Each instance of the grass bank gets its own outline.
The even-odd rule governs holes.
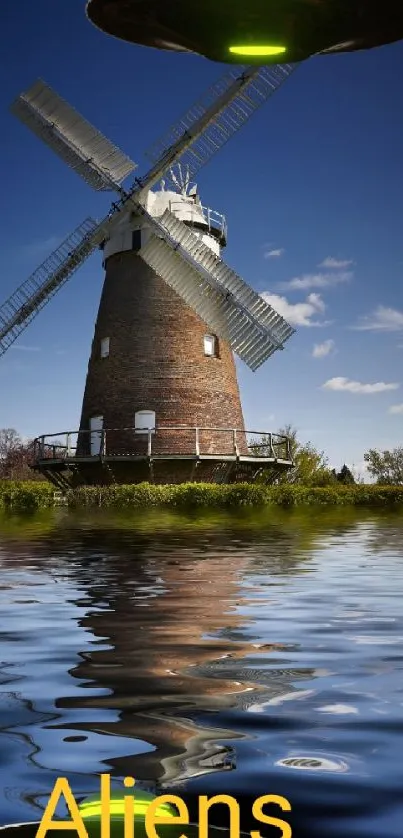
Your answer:
[[[323,507],[348,506],[366,508],[403,508],[403,486],[384,486],[362,485],[344,486],[340,485],[318,488],[295,486],[285,486],[269,487],[253,484],[216,485],[191,483],[178,485],[155,485],[144,483],[135,485],[119,485],[103,487],[83,487],[68,491],[66,504],[72,509],[101,508],[119,509],[160,508],[193,509],[197,508],[214,509],[227,509],[243,507],[255,507],[276,506],[284,508],[301,507]],[[50,484],[39,482],[0,481],[0,509],[15,511],[28,511],[58,506],[60,502],[54,489]]]

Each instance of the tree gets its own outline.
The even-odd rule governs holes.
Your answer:
[[[356,483],[356,480],[353,474],[349,468],[345,463],[338,474],[334,469],[332,473],[338,482],[344,485],[352,485]]]
[[[328,466],[328,461],[323,452],[319,452],[310,442],[300,443],[297,437],[297,431],[290,423],[276,432],[278,436],[287,436],[290,442],[290,454],[295,466],[291,469],[283,471],[274,475],[267,474],[267,478],[277,484],[288,484],[312,486],[325,486],[335,482],[335,478]],[[269,454],[269,438],[263,437],[255,451],[261,455]]]
[[[20,436],[16,430],[12,428],[5,428],[0,430],[0,463],[8,458],[11,452],[15,451],[21,445],[22,441]]]
[[[22,439],[15,429],[11,428],[0,429],[0,478],[10,478],[11,466],[12,460],[16,455],[22,443]]]
[[[398,447],[390,451],[386,450],[381,452],[372,448],[364,454],[364,459],[368,465],[367,467],[370,474],[376,479],[376,483],[380,485],[403,485],[403,447]]]
[[[42,479],[39,475],[32,471],[30,467],[33,462],[33,441],[24,442],[18,433],[13,429],[0,429],[0,479],[25,480]]]

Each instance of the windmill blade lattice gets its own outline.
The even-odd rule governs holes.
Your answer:
[[[145,246],[141,249],[140,254],[146,263],[201,317],[210,329],[220,337],[230,343],[233,350],[254,371],[279,348],[278,342],[271,339],[269,332],[250,316],[246,310],[242,310],[229,292],[225,293],[216,282],[214,286],[208,273],[204,273],[184,260],[181,255],[162,239],[152,236]]]
[[[152,188],[164,174],[170,180],[169,169],[180,160],[182,166],[186,168],[191,179],[204,166],[249,119],[255,111],[271,97],[298,66],[297,64],[285,64],[269,67],[244,67],[226,74],[171,128],[169,133],[151,148],[146,154],[149,159],[156,161],[153,167],[144,178],[138,179],[143,188]]]
[[[112,143],[44,82],[40,79],[17,98],[11,107],[11,112],[27,126],[70,166],[91,186],[97,190],[114,190],[136,168],[136,164]]]
[[[254,372],[275,350],[283,348],[283,343],[294,333],[294,329],[239,277],[224,261],[220,259],[182,222],[167,211],[158,222],[147,214],[147,223],[154,229],[155,235],[140,249],[139,254],[150,267],[174,289],[185,302],[191,306],[213,331],[231,344],[232,348]]]
[[[161,225],[172,237],[175,241],[175,249],[178,243],[182,249],[223,287],[224,292],[229,292],[237,301],[240,306],[246,308],[250,316],[260,323],[264,328],[271,331],[273,342],[278,344],[279,346],[293,334],[295,330],[243,280],[196,235],[181,221],[167,210],[159,221]]]
[[[26,327],[66,281],[72,276],[101,242],[105,235],[103,227],[89,217],[79,225],[66,239],[34,272],[10,297],[0,308],[0,356],[4,353]]]

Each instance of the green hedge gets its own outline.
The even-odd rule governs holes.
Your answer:
[[[55,487],[44,481],[22,481],[0,480],[0,509],[9,509],[15,511],[28,511],[52,507],[56,505],[55,494]]]
[[[267,503],[267,489],[263,486],[248,484],[225,485],[194,483],[190,483],[174,485],[155,485],[146,483],[127,485],[116,485],[109,487],[83,487],[73,490],[69,493],[68,500],[69,505],[77,508],[98,506],[114,508],[164,507],[179,508],[223,508],[245,506],[257,506]]]
[[[197,508],[223,509],[245,507],[279,506],[284,508],[306,506],[345,506],[389,508],[403,505],[403,486],[341,485],[318,488],[285,485],[274,487],[246,483],[227,485],[190,483],[177,485],[156,485],[143,483],[128,485],[118,485],[99,487],[90,486],[73,489],[68,492],[66,502],[69,507],[78,509],[98,507],[121,509],[164,507],[188,509]],[[41,509],[60,505],[60,496],[50,484],[44,482],[0,481],[0,508],[17,511]]]
[[[283,507],[306,506],[336,506],[387,507],[403,505],[403,486],[388,486],[384,487],[368,485],[338,486],[315,488],[296,486],[286,486],[270,487],[248,483],[225,485],[189,483],[178,485],[154,485],[147,483],[132,485],[120,485],[108,487],[83,487],[71,491],[68,496],[68,506],[80,508],[96,506],[114,508],[156,507],[160,506],[178,508],[219,508],[256,507],[268,505],[275,505]]]

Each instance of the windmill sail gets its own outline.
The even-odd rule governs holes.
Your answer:
[[[147,154],[148,158],[156,162],[152,168],[140,182],[144,188],[152,188],[164,174],[169,180],[171,167],[178,161],[186,168],[191,179],[201,169],[248,120],[256,110],[268,100],[296,68],[297,64],[285,64],[272,67],[243,67],[226,74],[171,129],[169,134],[152,147]]]
[[[81,265],[101,242],[105,234],[102,226],[92,219],[88,217],[35,271],[11,296],[0,308],[0,357],[57,291]]]
[[[232,348],[247,365],[254,371],[279,348],[279,343],[267,330],[251,316],[246,309],[242,309],[230,293],[212,284],[211,277],[189,264],[168,244],[153,235],[139,253],[142,258],[204,321],[211,330],[223,339],[229,342]]]
[[[114,190],[136,168],[136,164],[85,119],[71,106],[46,84],[39,80],[17,98],[11,107],[11,112],[26,125],[72,168],[91,186],[97,190]]]
[[[253,371],[277,350],[283,348],[283,343],[294,333],[294,329],[220,259],[184,224],[167,211],[158,221],[144,211],[144,215],[154,234],[138,253],[144,261],[175,290],[220,337],[230,342],[232,348]]]
[[[231,293],[240,305],[246,309],[249,315],[259,322],[266,329],[271,330],[274,341],[281,345],[286,340],[296,331],[278,314],[246,283],[220,258],[215,255],[189,227],[167,210],[159,220],[161,225],[175,240],[187,254],[216,280],[223,289]]]

